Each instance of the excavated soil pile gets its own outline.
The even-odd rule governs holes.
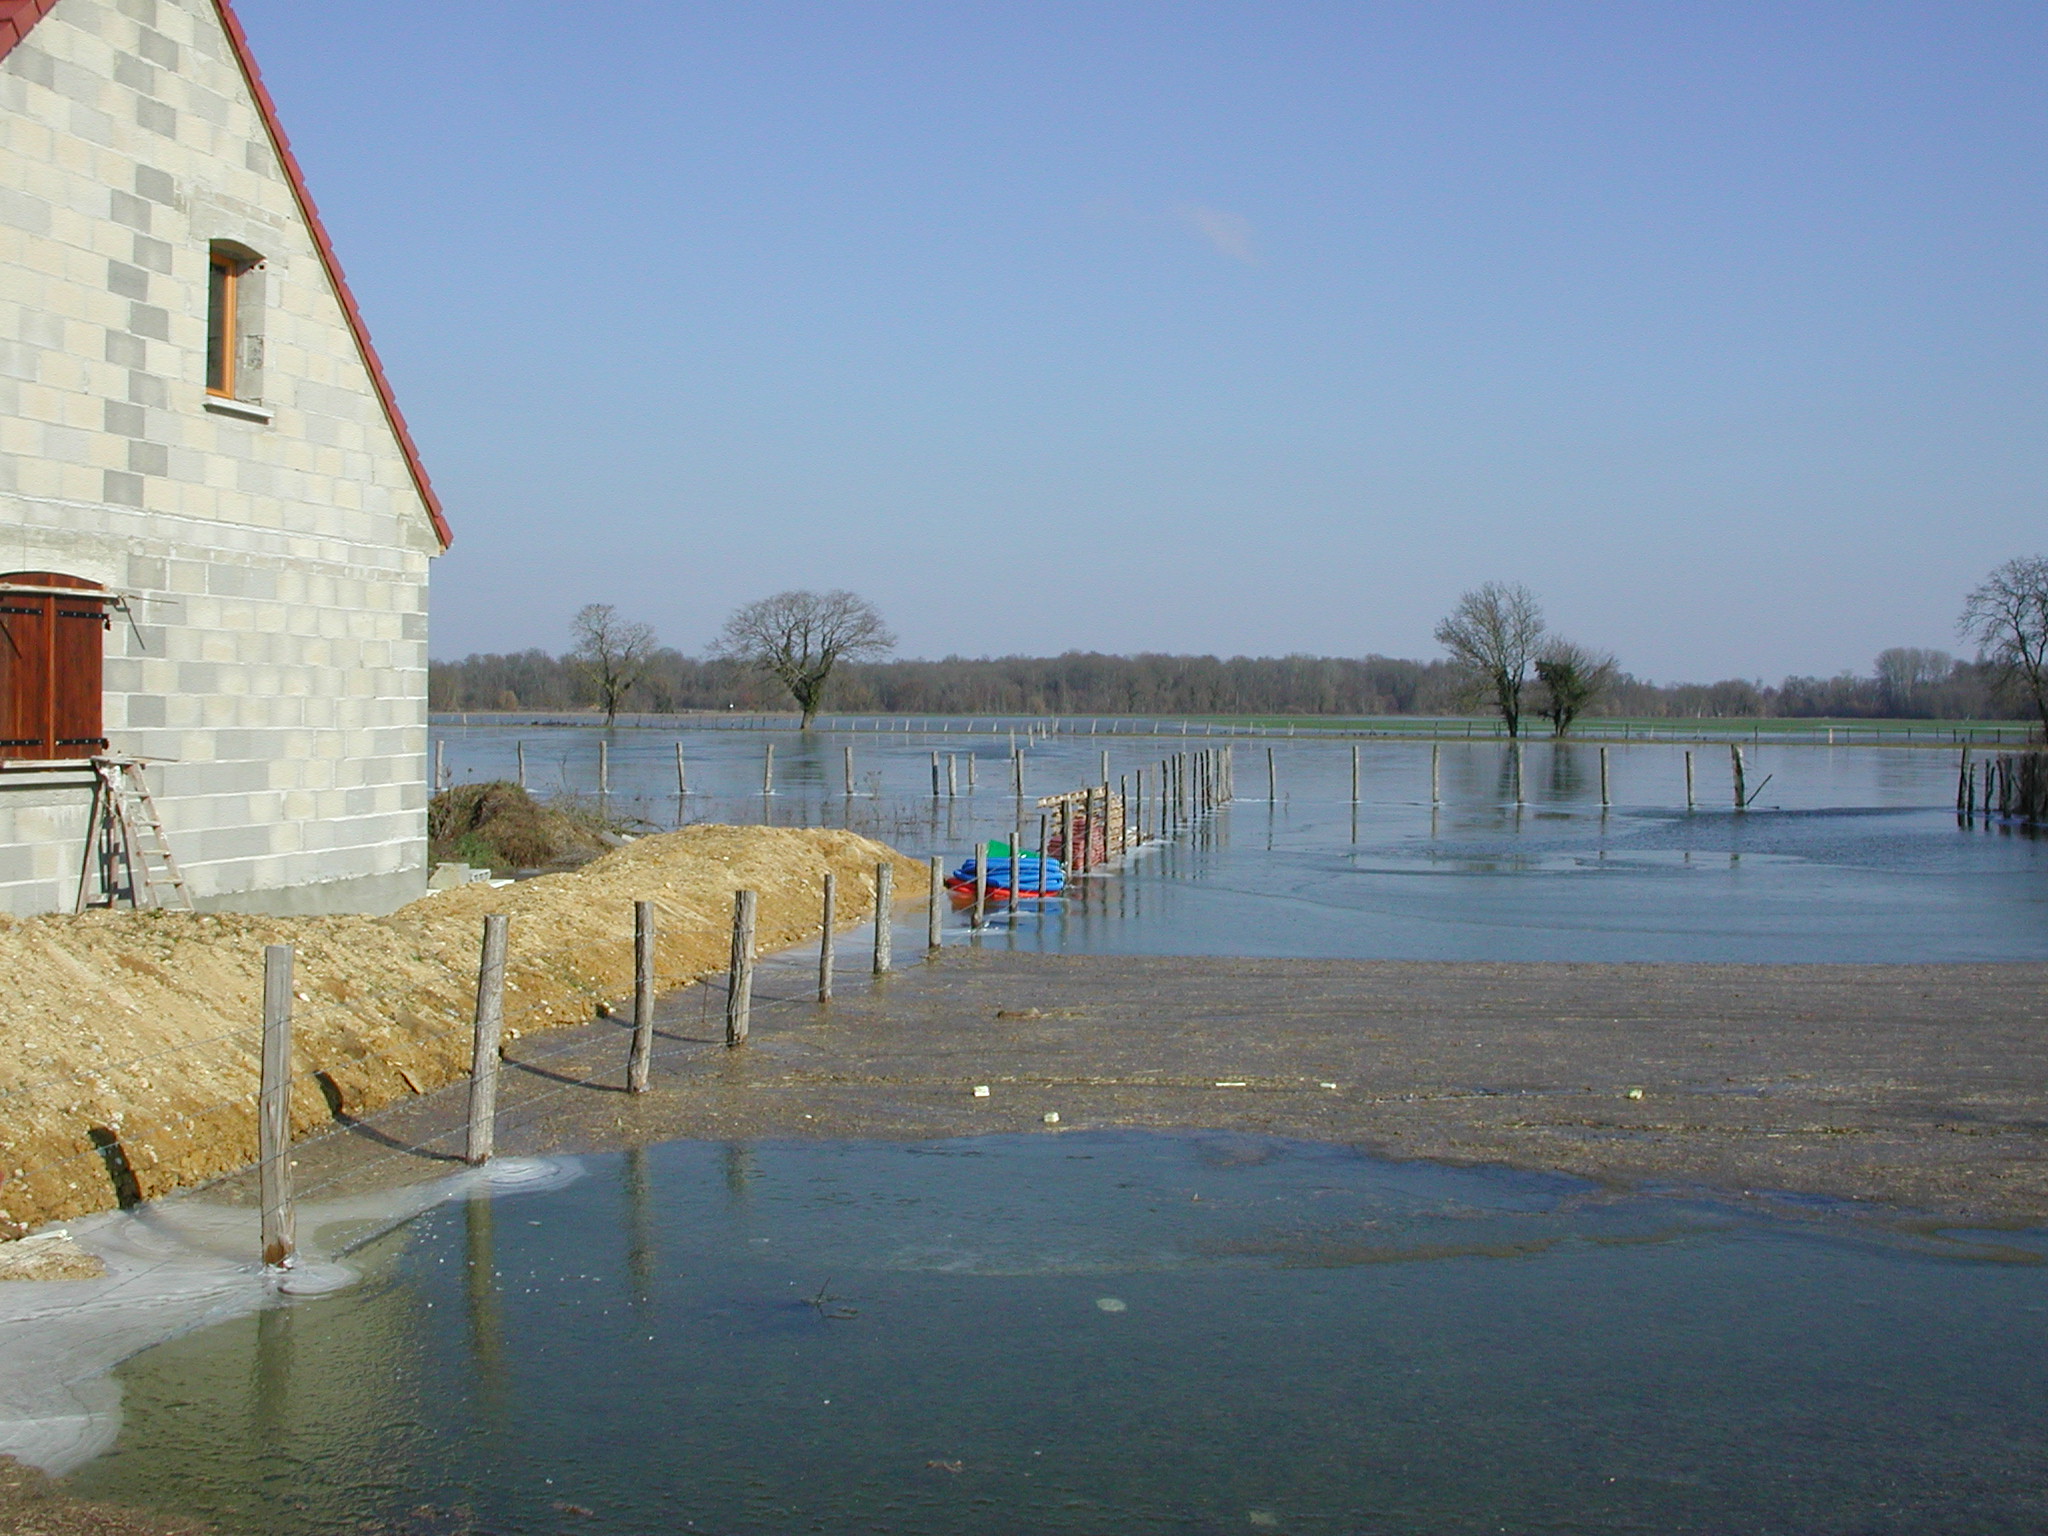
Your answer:
[[[511,915],[506,1007],[508,1035],[583,1022],[632,993],[632,903],[654,901],[658,932],[657,985],[668,990],[725,969],[734,891],[759,891],[758,945],[768,951],[817,933],[823,875],[836,873],[842,922],[872,914],[876,863],[895,860],[901,890],[922,868],[874,841],[842,831],[704,825],[641,839],[576,870],[498,888],[480,885],[429,897],[385,918],[346,916],[288,918],[157,912],[0,919],[0,974],[9,982],[0,1039],[0,1236],[17,1236],[39,1223],[156,1196],[253,1161],[264,945],[296,946],[292,1118],[295,1135],[440,1086],[467,1071],[481,918],[497,911]]]

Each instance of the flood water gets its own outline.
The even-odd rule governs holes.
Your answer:
[[[577,1173],[473,1184],[352,1256],[362,1278],[327,1295],[265,1296],[251,1266],[223,1320],[135,1354],[89,1402],[119,1437],[68,1479],[76,1494],[198,1517],[232,1533],[1065,1532],[2039,1532],[2048,1519],[2048,1233],[1934,1233],[1821,1201],[1602,1190],[1560,1176],[1383,1163],[1345,1148],[1197,1134],[1047,1131],[919,1145],[678,1142],[581,1160]],[[1428,742],[1362,742],[1355,803],[1349,742],[1239,742],[1235,803],[1073,887],[1070,899],[947,940],[1048,951],[1504,960],[1917,961],[2048,959],[2041,842],[1955,822],[1953,753],[1905,748],[1751,745],[1752,808],[1734,813],[1726,747],[1696,748],[1693,808],[1680,744],[1610,746],[1605,807],[1597,746],[1499,743],[1444,743],[1433,804]],[[597,742],[610,743],[608,809],[656,828],[703,820],[847,826],[952,862],[1016,823],[1006,738],[489,727],[440,731],[454,780],[513,777],[521,739],[533,789],[597,796]],[[1067,735],[1028,746],[1026,843],[1037,840],[1035,797],[1134,775],[1192,741]],[[931,751],[953,757],[952,792],[931,793]],[[674,793],[679,738],[692,793]]]
[[[127,1423],[118,1447],[72,1480],[77,1493],[201,1516],[232,1532],[919,1532],[2038,1531],[2048,1516],[2048,1234],[1913,1234],[1811,1204],[1761,1216],[1678,1196],[1619,1196],[1561,1177],[1388,1164],[1342,1149],[1238,1136],[1052,1133],[919,1144],[673,1144],[587,1160],[566,1188],[443,1205],[358,1256],[367,1277],[344,1294],[290,1303],[161,1345],[121,1368]]]
[[[1600,805],[1600,746],[1532,740],[1523,751],[1518,805],[1514,750],[1496,741],[1443,742],[1438,759],[1439,804],[1431,805],[1431,745],[1417,740],[1360,743],[1358,803],[1352,804],[1350,743],[1285,739],[1236,743],[1236,801],[1181,836],[1075,885],[1067,902],[993,925],[973,942],[1068,952],[1471,960],[1850,962],[2048,959],[2048,844],[2011,829],[1959,829],[1955,818],[1956,753],[1922,748],[1755,744],[1744,747],[1752,807],[1736,815],[1727,745],[1694,746],[1695,807],[1687,811],[1684,745],[1640,742],[1607,747],[1610,806]],[[854,826],[915,855],[965,859],[979,839],[1010,837],[1017,815],[1006,732],[990,733],[975,735],[511,727],[437,727],[454,781],[514,776],[521,740],[533,790],[597,795],[599,740],[609,742],[610,809],[665,828],[681,819]],[[1105,751],[1109,776],[1156,803],[1158,759],[1202,738],[1063,735],[1026,746],[1026,845],[1038,839],[1036,797],[1102,781]],[[676,796],[676,743],[683,743],[690,795]],[[954,761],[932,796],[931,753]],[[760,793],[772,744],[774,792]]]

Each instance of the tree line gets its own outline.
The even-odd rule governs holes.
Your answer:
[[[849,591],[786,591],[741,606],[702,659],[659,645],[651,626],[622,618],[610,604],[587,604],[572,621],[573,649],[557,657],[537,649],[430,663],[429,705],[440,712],[598,709],[609,723],[622,708],[656,713],[797,708],[806,727],[828,700],[840,712],[943,715],[1322,716],[1455,715],[1477,708],[1500,715],[1512,736],[1537,716],[1563,737],[1580,715],[1681,718],[1778,717],[1984,719],[2013,708],[2048,725],[2048,556],[2005,561],[1967,595],[1956,632],[1979,646],[1975,661],[1933,649],[1896,647],[1880,652],[1869,675],[1658,685],[1624,673],[1614,658],[1549,630],[1535,595],[1519,584],[1490,582],[1466,592],[1434,632],[1446,658],[1231,657],[1070,652],[1051,657],[888,659],[895,639],[873,605]]]
[[[1147,653],[1127,656],[1075,651],[1053,656],[847,662],[834,673],[827,707],[836,712],[921,714],[1346,716],[1466,713],[1475,707],[1466,670],[1448,660],[1421,661],[1387,657],[1220,657]],[[2011,712],[1992,667],[1930,650],[1895,648],[1880,654],[1871,673],[1656,685],[1617,671],[1592,706],[1601,715],[1658,718],[1794,717],[1983,719]],[[602,692],[576,654],[531,650],[508,654],[479,654],[430,664],[430,703],[436,712],[602,709]],[[698,657],[655,645],[637,679],[619,696],[620,709],[659,712],[790,709],[791,693],[775,677],[742,659]]]

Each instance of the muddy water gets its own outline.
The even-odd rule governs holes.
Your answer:
[[[1564,1178],[1381,1163],[1345,1150],[1254,1138],[1086,1133],[911,1144],[677,1144],[587,1160],[585,1178],[558,1191],[437,1208],[362,1257],[370,1277],[349,1292],[246,1316],[150,1351],[121,1370],[127,1423],[118,1448],[73,1479],[82,1494],[201,1515],[234,1532],[1048,1531],[2035,1531],[2048,1516],[2048,1235],[1902,1234],[1865,1215],[1808,1206],[1776,1219],[1679,1199],[1613,1196]]]
[[[1237,744],[1237,801],[1182,838],[1077,886],[1070,901],[991,928],[977,942],[1077,953],[1245,954],[1356,959],[1851,962],[2048,959],[2048,843],[2009,831],[1959,830],[1954,814],[1955,754],[1939,749],[1759,745],[1745,747],[1752,808],[1735,815],[1727,747],[1695,747],[1695,809],[1686,810],[1685,746],[1638,743],[1608,748],[1610,806],[1601,806],[1598,746],[1533,742],[1524,751],[1519,800],[1512,750],[1494,742],[1446,742],[1440,751],[1440,804],[1430,804],[1430,745],[1386,740],[1361,744],[1359,803],[1352,804],[1350,744],[1284,740]],[[609,735],[613,808],[664,826],[684,818],[855,826],[918,855],[963,858],[981,838],[1008,837],[1016,815],[1005,736],[622,730]],[[497,726],[442,729],[456,779],[509,776],[521,739],[535,790],[595,791],[599,730]],[[1131,785],[1163,755],[1200,739],[1071,736],[1036,744],[1027,751],[1027,798],[1099,780],[1105,751],[1111,777]],[[953,758],[954,794],[931,795],[931,752]],[[675,796],[674,746],[683,741],[692,794]],[[774,794],[759,794],[769,744],[775,745]],[[854,747],[853,796],[845,793],[846,746]]]

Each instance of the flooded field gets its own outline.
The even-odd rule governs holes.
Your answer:
[[[1364,741],[1359,748],[1359,802],[1352,804],[1350,743],[1285,739],[1236,743],[1236,802],[1187,835],[1078,885],[1064,906],[994,926],[978,942],[1057,951],[1468,960],[1942,961],[2048,959],[2048,845],[2013,831],[1959,830],[1954,815],[1956,753],[1932,748],[1753,744],[1745,748],[1752,808],[1735,815],[1727,746],[1694,747],[1695,809],[1687,811],[1685,745],[1641,742],[1607,747],[1611,806],[1600,805],[1600,746],[1532,741],[1523,751],[1519,805],[1513,750],[1495,741],[1444,742],[1439,759],[1440,804],[1431,805],[1431,745],[1415,741]],[[849,825],[917,854],[963,859],[979,839],[1009,837],[1016,816],[1007,733],[913,735],[470,726],[439,729],[454,780],[514,776],[521,741],[534,791],[597,794],[599,740],[607,741],[611,807],[661,827],[683,819]],[[1156,761],[1202,738],[1065,735],[1026,745],[1026,799],[1100,781],[1105,752],[1111,779],[1157,794]],[[690,794],[676,796],[676,743],[683,744]],[[933,751],[955,792],[931,795]],[[772,744],[774,790],[760,793]],[[1037,838],[1036,809],[1027,810],[1026,842]]]
[[[2048,1232],[1961,1231],[1736,1175],[1681,1186],[1649,1179],[1378,1161],[1314,1120],[1220,1121],[1144,1099],[1157,1072],[1136,1025],[1089,1034],[1113,1060],[1076,1065],[1058,1054],[1068,1008],[1028,1009],[975,1041],[977,1074],[1065,1072],[1067,1118],[968,1124],[957,1140],[788,1141],[768,1122],[729,1142],[657,1139],[752,1123],[739,1100],[800,1092],[803,1062],[857,1098],[852,1127],[939,1091],[893,1057],[915,1021],[871,1019],[893,981],[803,1025],[803,950],[763,969],[763,1036],[741,1062],[675,1014],[663,1091],[730,1118],[680,1117],[613,1150],[470,1178],[389,1143],[420,1184],[380,1223],[355,1195],[351,1230],[384,1232],[336,1266],[340,1214],[300,1213],[312,1266],[299,1295],[269,1289],[240,1247],[208,1256],[154,1341],[106,1377],[37,1374],[55,1454],[75,1495],[200,1519],[226,1533],[893,1532],[2040,1531],[2048,1512]],[[1697,749],[1690,809],[1682,743],[1632,743],[1599,747],[1454,741],[1428,742],[1380,741],[1348,741],[1239,742],[1234,803],[1075,886],[1069,901],[946,935],[1013,969],[1033,954],[1490,961],[2007,961],[2048,959],[2043,843],[2010,829],[1958,828],[1950,750],[1750,744],[1751,809],[1734,812],[1726,745]],[[1555,1144],[1631,1135],[1770,1149],[1792,1128],[1850,1156],[1896,1157],[1974,1116],[1978,1162],[2038,1128],[1999,1084],[1945,1083],[1968,1104],[1927,1128],[1885,1096],[1912,1071],[1850,1051],[1806,1103],[1772,1085],[1813,1074],[1772,1054],[1790,1037],[1734,1007],[1725,1037],[1679,990],[1655,1017],[1647,997],[1495,1004],[1421,1014],[1401,990],[1359,1082],[1414,1058],[1374,1122],[1448,1157],[1504,1156],[1539,1121]],[[1017,823],[1007,736],[476,727],[437,733],[452,780],[524,775],[535,792],[588,795],[653,829],[693,820],[847,826],[951,863]],[[1026,746],[1026,842],[1040,795],[1147,774],[1181,738],[1066,736]],[[1238,1035],[1197,1029],[1189,1094],[1247,1088],[1213,1053]],[[1906,1061],[1928,1038],[1917,1013],[1868,1031],[1854,1014],[1855,1042]],[[146,1256],[210,1210],[203,1192],[162,1221],[127,1216]],[[1641,1015],[1600,1061],[1560,1064],[1566,1046]],[[1318,1015],[1332,1056],[1366,1025],[1339,1006]],[[1652,1096],[1605,1082],[1639,1054]],[[965,1070],[970,1048],[943,1041],[928,1068]],[[1097,1124],[1152,1123],[1154,1130],[1072,1130],[1096,1094]],[[1449,1131],[1432,1094],[1478,1105]],[[1801,970],[1801,1028],[1824,1032]],[[1117,1121],[1121,1092],[1161,1118]],[[124,1307],[125,1270],[97,1305]]]
[[[1241,1136],[1108,1133],[992,1137],[919,1144],[678,1143],[586,1160],[565,1188],[443,1205],[357,1256],[366,1277],[348,1292],[249,1315],[151,1350],[120,1370],[127,1422],[118,1447],[72,1480],[82,1494],[202,1516],[229,1532],[1047,1531],[2035,1531],[2048,1516],[2048,1246],[2038,1234],[1915,1233],[1809,1202],[1775,1218],[1680,1198],[1624,1197],[1560,1177],[1382,1163],[1341,1148]]]

